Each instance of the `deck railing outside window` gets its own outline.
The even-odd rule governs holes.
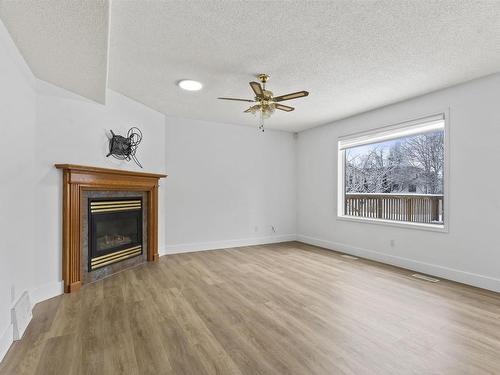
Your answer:
[[[437,194],[382,194],[360,193],[345,193],[345,216],[350,216],[388,220],[432,224],[443,224],[443,195]]]

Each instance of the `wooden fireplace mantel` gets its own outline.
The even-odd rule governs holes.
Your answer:
[[[62,266],[65,292],[69,293],[79,289],[82,283],[80,262],[81,258],[81,209],[80,205],[82,192],[90,190],[109,190],[146,192],[148,205],[147,214],[147,232],[147,261],[155,261],[159,258],[158,251],[158,193],[159,179],[168,175],[102,168],[69,164],[55,164],[56,168],[63,170],[63,262]]]

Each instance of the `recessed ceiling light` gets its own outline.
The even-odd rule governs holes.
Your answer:
[[[197,91],[201,90],[203,86],[200,82],[193,80],[182,80],[178,82],[178,86],[183,89],[185,90],[192,91]]]

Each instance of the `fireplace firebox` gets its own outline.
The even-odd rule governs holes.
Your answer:
[[[104,198],[89,199],[88,207],[89,229],[89,245],[88,268],[89,272],[127,259],[143,255],[143,249],[142,229],[143,221],[142,196],[135,198],[118,198],[114,199]]]

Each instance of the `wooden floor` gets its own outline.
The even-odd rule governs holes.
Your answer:
[[[24,339],[15,343],[0,366],[0,374],[65,374],[173,374],[177,375],[228,374],[330,374],[440,374],[500,374],[500,295],[446,281],[435,284],[409,277],[411,272],[363,260],[346,259],[333,252],[298,243],[288,243],[166,256],[155,264],[147,264],[85,287],[78,293],[54,298],[37,305]]]

